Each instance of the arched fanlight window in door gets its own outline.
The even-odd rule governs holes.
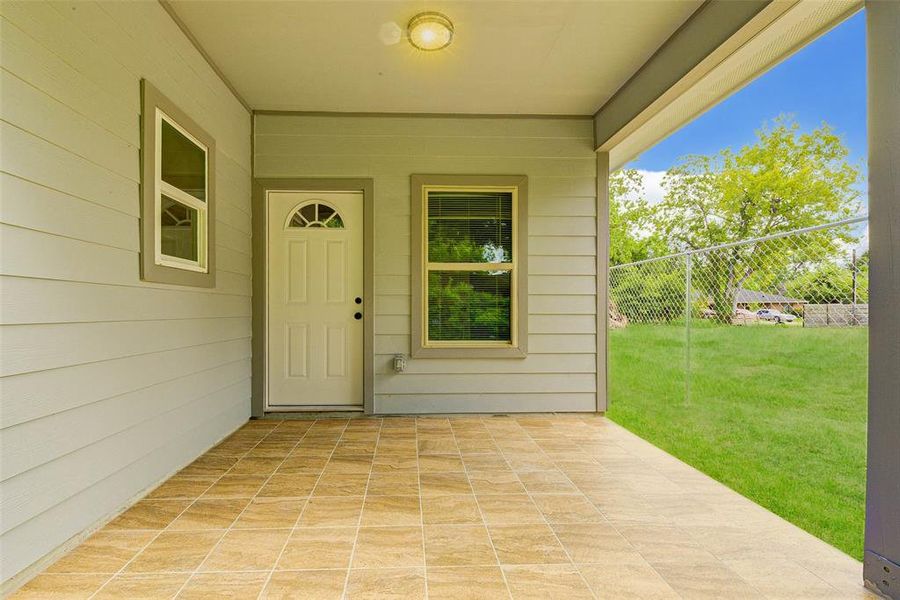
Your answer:
[[[340,229],[344,228],[344,223],[339,213],[331,206],[319,201],[311,201],[299,207],[292,216],[287,227],[298,228],[329,228]]]

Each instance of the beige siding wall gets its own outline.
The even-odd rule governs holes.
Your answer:
[[[594,410],[596,401],[596,160],[592,148],[591,120],[283,115],[257,115],[255,130],[255,177],[373,177],[375,190],[375,411],[380,412],[409,412]],[[406,373],[394,374],[389,363],[395,353],[410,354],[410,174],[526,174],[529,178],[529,356],[524,359],[410,359]]]
[[[0,170],[2,257],[0,261],[0,375],[2,458],[0,493],[2,577],[5,581],[70,538],[126,505],[127,501],[185,463],[243,422],[249,414],[250,376],[250,117],[158,3],[4,2],[0,6],[0,135],[2,139]],[[217,144],[217,286],[213,291],[142,283],[139,278],[139,78],[146,77],[215,137]]]

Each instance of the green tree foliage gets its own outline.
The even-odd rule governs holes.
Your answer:
[[[430,271],[428,275],[428,311],[429,339],[437,341],[465,340],[502,341],[510,340],[510,276],[508,271]],[[498,263],[511,261],[511,220],[487,213],[480,219],[431,218],[429,224],[428,253],[430,263]]]
[[[628,267],[610,272],[610,294],[617,311],[625,316],[632,323],[668,322],[682,318],[685,314],[686,282],[683,259],[665,259]]]
[[[667,194],[649,217],[659,234],[669,241],[671,251],[695,249],[784,232],[850,217],[859,209],[859,191],[854,187],[860,178],[859,168],[847,162],[848,150],[827,124],[805,134],[790,118],[782,116],[757,132],[757,141],[734,152],[728,148],[710,156],[692,155],[668,171],[663,182]],[[717,313],[726,318],[733,313],[735,293],[752,278],[759,286],[789,270],[802,271],[812,266],[802,264],[809,257],[834,256],[842,241],[849,242],[853,239],[846,229],[830,229],[805,234],[802,256],[788,244],[749,244],[717,252],[713,259],[694,265],[703,275],[696,280],[709,282],[708,294]]]
[[[644,196],[644,185],[642,175],[636,169],[622,169],[610,175],[609,190],[610,263],[614,265],[632,262],[666,254],[667,248],[664,240],[654,232],[651,216],[651,208]]]
[[[508,272],[497,272],[431,271],[428,275],[428,300],[429,338],[433,340],[483,340],[502,341],[510,339],[510,277]]]
[[[786,287],[788,294],[794,297],[801,298],[811,303],[835,304],[852,302],[855,298],[856,302],[863,303],[868,302],[868,262],[866,253],[856,264],[828,262],[808,271],[793,279]],[[856,275],[856,293],[854,297],[854,271]]]
[[[429,239],[429,261],[434,262],[441,262],[450,263],[454,262],[475,263],[494,262],[492,263],[510,262],[509,252],[504,248],[490,241],[479,244],[469,239],[449,239]]]
[[[624,264],[664,255],[670,252],[666,242],[656,231],[651,217],[653,208],[646,199],[643,178],[640,172],[634,169],[623,169],[611,174],[609,182],[610,246],[610,265]],[[661,322],[684,315],[684,270],[673,271],[671,262],[667,262],[653,263],[612,273],[611,297],[615,312],[622,314],[632,322]]]

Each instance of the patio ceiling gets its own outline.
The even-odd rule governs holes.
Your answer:
[[[256,110],[593,115],[704,2],[697,0],[658,2],[627,0],[587,1],[448,1],[250,2],[171,0],[170,7],[249,106]],[[455,40],[447,50],[434,53],[418,52],[404,41],[388,46],[378,37],[384,23],[395,23],[402,28],[415,13],[434,9],[447,15],[455,22]]]

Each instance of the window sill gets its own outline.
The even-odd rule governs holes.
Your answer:
[[[158,258],[156,264],[159,266],[199,273],[209,273],[208,269],[204,266],[201,266],[196,263],[185,261],[183,262],[177,259]]]
[[[411,358],[447,358],[449,359],[496,358],[521,359],[527,357],[527,351],[523,346],[515,347],[422,347],[414,347],[411,353]]]

